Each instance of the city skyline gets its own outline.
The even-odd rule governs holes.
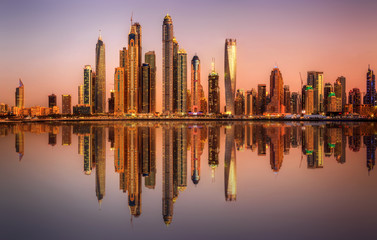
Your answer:
[[[314,44],[312,39],[303,38],[291,39],[291,33],[307,34],[311,25],[317,28],[325,26],[324,20],[318,21],[309,13],[302,21],[308,25],[300,30],[297,23],[286,28],[283,23],[291,21],[302,14],[304,3],[300,4],[295,1],[289,1],[283,9],[282,13],[293,13],[289,7],[295,6],[298,10],[290,18],[284,19],[282,23],[274,23],[282,27],[275,31],[283,31],[282,37],[262,43],[260,41],[269,35],[262,30],[272,25],[268,21],[277,18],[269,14],[264,18],[265,24],[246,28],[241,20],[237,23],[241,26],[229,26],[225,21],[230,19],[225,16],[223,21],[216,24],[208,18],[203,18],[203,25],[211,31],[204,31],[201,26],[197,29],[204,37],[208,34],[214,36],[200,44],[190,36],[191,28],[186,25],[189,18],[177,7],[170,9],[158,9],[149,14],[143,14],[142,10],[134,12],[134,17],[143,27],[143,54],[148,51],[156,51],[157,80],[156,89],[156,111],[161,111],[162,101],[162,69],[161,40],[161,20],[167,11],[172,16],[174,24],[174,35],[179,39],[180,45],[187,51],[189,60],[197,53],[201,60],[202,69],[201,79],[205,79],[210,70],[210,63],[213,56],[218,63],[223,62],[223,42],[225,38],[231,37],[237,39],[237,89],[250,90],[260,84],[268,84],[270,68],[276,63],[284,76],[284,84],[289,85],[292,92],[300,90],[299,72],[303,73],[314,70],[324,72],[324,84],[328,82],[333,83],[340,76],[344,76],[348,79],[346,93],[358,86],[361,92],[366,92],[365,85],[357,86],[358,81],[365,81],[365,74],[368,64],[371,64],[371,70],[375,69],[377,56],[376,45],[363,37],[367,32],[372,40],[372,35],[376,34],[365,12],[376,9],[376,3],[369,1],[365,1],[363,6],[357,5],[351,1],[345,3],[340,7],[335,3],[325,5],[321,2],[310,4],[313,9],[322,9],[325,19],[329,20],[331,13],[336,15],[356,9],[364,14],[351,17],[349,21],[340,15],[338,21],[333,17],[328,23],[333,28],[323,28],[319,39]],[[75,38],[87,38],[86,44],[77,42],[72,45],[78,53],[88,52],[87,56],[81,55],[71,59],[69,63],[59,54],[60,48],[53,53],[36,61],[39,65],[31,61],[27,67],[23,62],[18,62],[17,66],[10,67],[18,53],[15,47],[22,51],[21,46],[14,44],[8,44],[15,54],[11,56],[8,48],[5,52],[1,71],[5,73],[3,81],[4,86],[0,101],[12,105],[12,93],[17,85],[17,81],[20,77],[28,88],[25,92],[25,107],[38,105],[47,106],[47,96],[54,92],[57,96],[69,93],[72,97],[72,106],[77,103],[77,86],[83,84],[82,69],[86,64],[95,67],[93,50],[98,34],[98,29],[102,29],[102,35],[106,48],[106,90],[113,89],[113,72],[118,63],[117,51],[125,45],[129,16],[119,16],[117,21],[112,20],[107,22],[107,28],[98,24],[89,24],[90,32],[83,32],[73,31]],[[254,2],[256,8],[251,8],[249,3],[239,2],[230,8],[231,13],[260,10],[267,11],[266,4]],[[225,92],[221,88],[224,84],[224,73],[222,64],[216,64],[220,79],[221,111],[225,103]],[[32,43],[36,36],[43,36],[47,39],[52,36],[42,29],[36,28],[29,39]],[[9,31],[9,25],[18,23],[12,22],[3,27],[11,33],[1,40],[7,43],[14,34],[23,34],[19,32]],[[42,49],[43,42],[35,42],[42,54],[51,53],[51,46]],[[46,79],[50,63],[54,63],[55,75]],[[33,53],[34,49],[29,49],[26,53],[25,62]],[[208,3],[204,3],[198,14],[208,8]],[[14,9],[14,5],[5,3],[5,9]],[[52,41],[57,48],[63,46],[57,41]],[[207,98],[207,83],[202,83]],[[64,71],[61,63],[68,63],[67,67]],[[31,73],[31,65],[39,73]],[[225,3],[221,2],[217,8],[222,9]],[[252,30],[257,32],[254,36],[249,35]],[[42,5],[35,4],[34,8],[42,8]],[[141,8],[135,2],[135,10]],[[338,37],[348,35],[340,41]],[[79,20],[73,12],[73,19]],[[367,30],[367,26],[372,29],[372,33]],[[74,54],[68,50],[68,56]],[[336,62],[330,54],[336,56]],[[300,63],[291,64],[300,59]],[[57,10],[53,5],[48,7]],[[117,33],[109,31],[117,29]],[[293,49],[293,53],[286,52]],[[106,100],[110,94],[108,90]],[[40,18],[47,17],[42,14]],[[23,42],[22,38],[17,42]],[[121,46],[115,45],[120,42]],[[331,46],[332,50],[327,49]]]

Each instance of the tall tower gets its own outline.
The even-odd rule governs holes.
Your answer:
[[[343,76],[339,77],[338,77],[336,81],[340,84],[341,88],[341,97],[342,111],[343,111],[347,102],[346,89],[346,78]],[[325,96],[326,98],[326,95]]]
[[[178,109],[178,93],[179,89],[178,80],[178,59],[179,45],[175,37],[173,39],[173,112],[176,113]]]
[[[219,76],[218,74],[215,70],[215,64],[213,60],[212,64],[212,68],[210,73],[208,76],[208,112],[214,114],[220,114],[220,95],[219,80]]]
[[[154,51],[150,51],[145,54],[145,61],[150,67],[150,96],[151,100],[150,111],[152,113],[156,112],[156,59],[155,53]]]
[[[279,69],[280,68],[275,67],[272,71],[271,73],[270,80],[270,97],[271,101],[268,105],[268,110],[266,110],[270,113],[284,113],[284,97],[283,80],[282,75]]]
[[[234,39],[226,39],[225,44],[225,58],[224,75],[225,86],[226,108],[226,112],[230,113],[231,114],[235,114],[235,106],[234,106],[236,86],[236,40]]]
[[[263,114],[266,110],[266,85],[264,84],[258,84],[258,88],[257,105],[257,114],[259,115],[263,115]]]
[[[167,14],[164,19],[162,29],[162,38],[163,70],[162,68],[163,76],[162,80],[163,88],[163,101],[162,112],[168,114],[173,112],[173,25],[172,18]]]
[[[78,88],[78,104],[84,104],[84,85],[79,85]]]
[[[178,92],[177,98],[178,98],[177,112],[181,114],[183,114],[187,113],[187,54],[185,50],[182,49],[178,51],[178,61],[177,59],[178,65],[178,85],[177,83],[178,90],[177,88]]]
[[[369,104],[374,106],[375,105],[376,97],[375,79],[375,75],[373,71],[368,67],[367,79],[366,86],[366,94],[364,97],[364,104]]]
[[[125,94],[127,105],[125,111],[129,113],[138,113],[138,94],[139,72],[140,69],[139,64],[139,52],[137,29],[137,25],[132,25],[130,32],[128,36],[128,55],[127,74],[127,78],[125,86]]]
[[[89,105],[93,108],[92,103],[93,96],[92,98],[92,69],[90,65],[86,65],[84,68],[84,104]]]
[[[312,71],[307,73],[308,74],[307,79],[307,85],[309,85],[313,87],[313,92],[314,108],[313,112],[314,114],[318,114],[324,112],[323,105],[324,96],[323,81],[323,72],[318,72]]]
[[[95,90],[95,95],[94,112],[97,113],[105,113],[106,109],[106,75],[105,54],[105,45],[103,41],[102,40],[102,36],[100,35],[98,39],[98,41],[96,45],[96,69]]]
[[[192,60],[191,63],[191,112],[194,114],[199,112],[200,110],[200,92],[201,88],[200,79],[200,61],[197,55],[195,55]]]
[[[117,67],[119,68],[115,68],[114,79],[114,87],[115,93],[114,100],[114,112],[116,115],[119,114],[123,114],[125,111],[125,105],[124,107],[125,99],[125,81],[124,76],[125,78],[124,68],[122,67]]]
[[[24,108],[24,87],[23,83],[20,78],[19,81],[19,87],[16,88],[15,99],[15,103],[16,107],[20,109]]]
[[[141,92],[142,93],[140,101],[141,105],[139,111],[141,113],[149,113],[151,112],[150,108],[151,104],[151,89],[150,85],[151,81],[151,69],[148,63],[144,63],[142,66],[141,71],[141,84],[139,87],[139,92]]]

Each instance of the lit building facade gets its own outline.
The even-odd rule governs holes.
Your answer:
[[[315,114],[319,114],[324,112],[323,105],[324,94],[323,91],[323,72],[319,72],[311,71],[307,73],[307,85],[311,85],[313,89],[314,102],[314,108],[313,113]]]
[[[215,70],[215,65],[213,61],[212,63],[212,67],[211,72],[208,76],[208,113],[213,114],[220,114],[220,93],[219,80],[219,76],[218,74]]]
[[[114,79],[114,114],[119,115],[124,113],[125,111],[125,69],[122,67],[117,67],[119,68],[115,68]]]
[[[23,109],[24,107],[24,100],[25,102],[24,93],[24,85],[20,78],[19,81],[19,87],[16,88],[15,97],[15,106],[19,109]]]
[[[182,114],[186,114],[187,112],[187,54],[185,50],[182,49],[178,51],[177,56],[177,108],[177,113]]]
[[[168,114],[173,112],[173,38],[174,38],[172,18],[167,14],[164,19],[162,29],[162,45],[163,43],[162,51],[163,57],[162,55],[163,69],[162,68],[163,76],[162,81],[163,87],[162,85],[163,95],[163,100],[162,113]]]
[[[234,114],[235,112],[235,107],[234,105],[236,89],[236,63],[237,65],[236,58],[236,40],[234,39],[226,39],[225,44],[225,55],[224,78],[225,86],[226,108],[226,112],[230,114]]]
[[[267,108],[268,113],[274,113],[278,114],[280,113],[284,113],[284,95],[283,82],[283,78],[279,68],[275,67],[272,71],[271,73],[270,80],[270,97],[271,101],[268,105],[268,110]]]
[[[192,60],[191,63],[191,110],[192,114],[196,114],[200,112],[201,107],[200,106],[200,92],[201,88],[200,77],[200,62],[199,57],[195,55]]]
[[[94,89],[95,87],[95,94],[94,99],[95,99],[93,112],[98,113],[105,113],[106,109],[106,74],[105,53],[105,45],[102,39],[101,34],[98,39],[98,41],[96,45],[96,67],[95,84]]]
[[[150,112],[152,113],[156,112],[156,56],[154,51],[150,51],[146,53],[145,54],[145,63],[149,64],[150,70]]]

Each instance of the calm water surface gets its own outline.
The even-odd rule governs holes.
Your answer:
[[[377,239],[377,169],[374,169],[377,143],[377,124],[371,123],[256,123],[153,123],[109,123],[51,124],[28,124],[0,125],[0,239],[268,239]]]

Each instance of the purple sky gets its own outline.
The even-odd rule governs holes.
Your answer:
[[[277,64],[283,73],[284,83],[290,85],[291,90],[296,91],[300,88],[299,71],[306,82],[306,71],[312,70],[325,71],[325,82],[334,82],[338,76],[344,75],[347,79],[347,91],[355,86],[365,92],[365,77],[368,65],[377,70],[377,1],[369,0],[358,0],[308,1],[304,0],[224,1],[196,1],[148,1],[144,0],[134,1],[53,1],[43,0],[33,1],[1,0],[0,5],[0,101],[14,106],[14,93],[18,83],[18,78],[22,78],[25,86],[26,108],[35,105],[47,106],[47,95],[53,93],[59,95],[58,104],[61,105],[61,94],[72,94],[72,105],[77,104],[77,86],[83,83],[83,67],[87,64],[94,66],[95,46],[100,28],[106,46],[107,90],[112,89],[114,69],[119,63],[119,50],[126,45],[132,11],[135,20],[141,23],[143,34],[143,53],[150,50],[155,50],[157,55],[157,111],[161,110],[161,98],[162,94],[161,73],[161,27],[166,12],[172,15],[175,35],[181,47],[188,51],[189,62],[196,52],[202,63],[202,84],[207,95],[207,76],[209,72],[211,59],[216,58],[216,68],[220,75],[221,105],[225,104],[223,75],[224,47],[225,38],[237,38],[237,88],[249,89],[254,88],[260,83],[266,83],[269,89],[269,76],[272,68]],[[188,79],[188,87],[191,79],[189,70]]]

